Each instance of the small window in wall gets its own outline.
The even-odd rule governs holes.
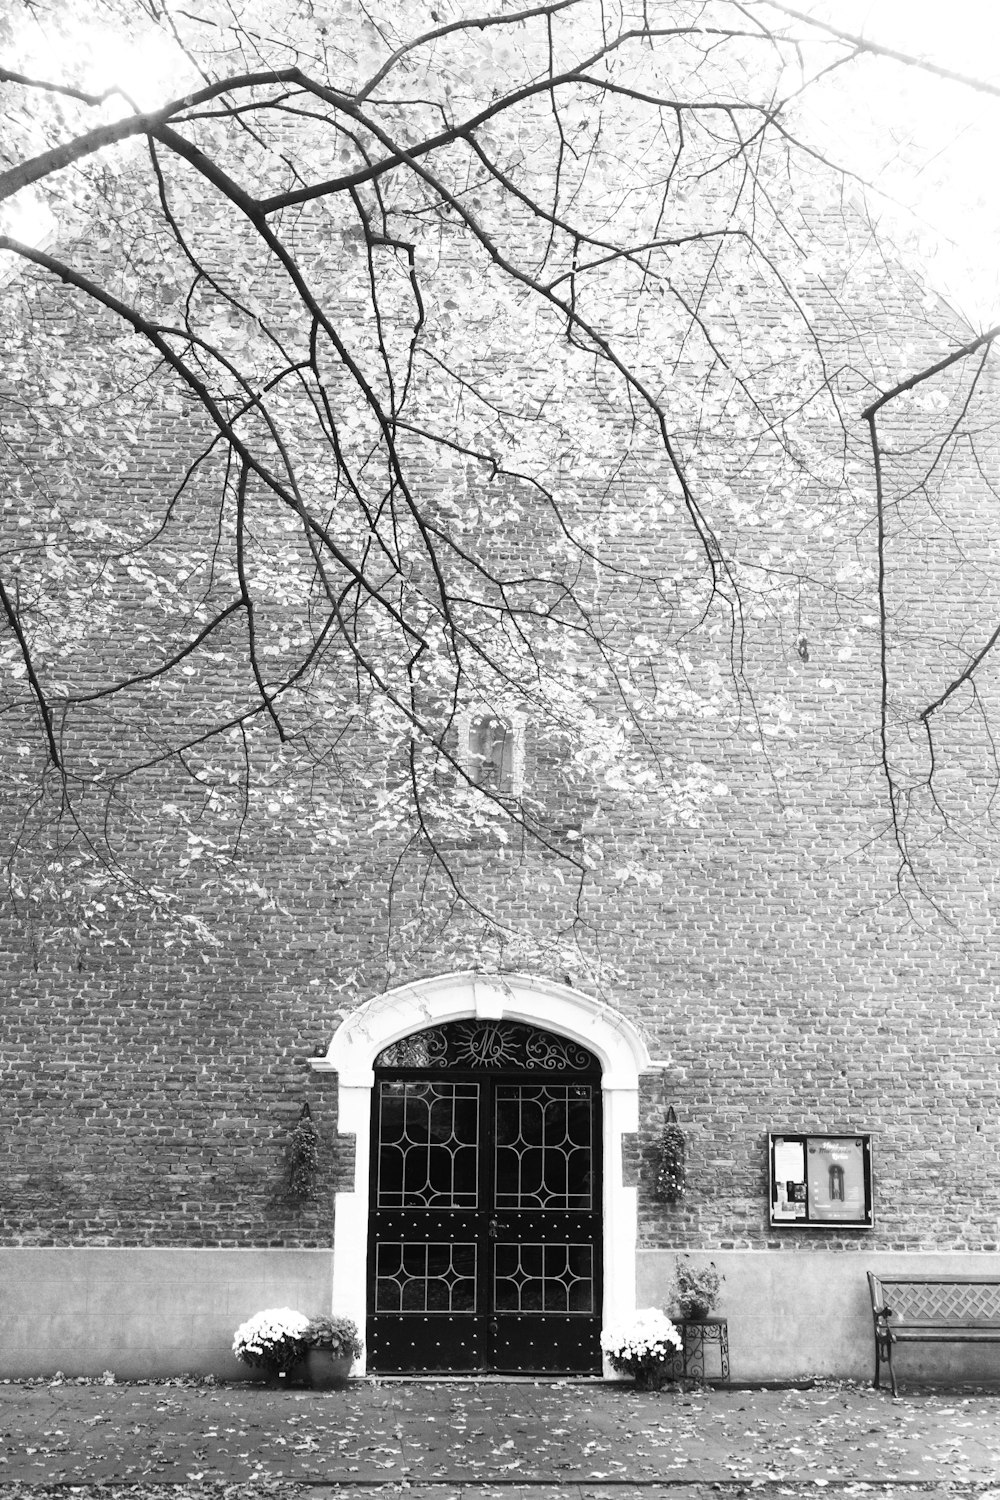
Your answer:
[[[467,768],[471,779],[484,788],[502,795],[519,795],[523,778],[523,725],[517,717],[509,720],[489,711],[476,711],[467,715],[461,732]]]
[[[835,1226],[866,1228],[873,1226],[871,1140],[869,1135],[772,1134],[769,1139],[770,1185],[770,1224],[775,1227]]]

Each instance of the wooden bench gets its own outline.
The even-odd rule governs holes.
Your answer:
[[[892,1361],[893,1344],[905,1342],[926,1342],[985,1343],[1000,1342],[1000,1273],[945,1276],[924,1274],[878,1276],[868,1271],[875,1336],[875,1371],[873,1385],[879,1388],[881,1363],[888,1367],[893,1397],[898,1395]]]

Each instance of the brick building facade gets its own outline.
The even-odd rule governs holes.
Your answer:
[[[591,1154],[590,1327],[666,1298],[676,1254],[714,1260],[725,1274],[720,1310],[729,1320],[734,1377],[862,1376],[871,1360],[864,1272],[906,1265],[999,1270],[996,867],[983,829],[991,790],[976,770],[982,747],[958,724],[949,816],[926,843],[927,900],[901,899],[878,756],[879,659],[870,558],[845,595],[833,587],[856,535],[815,542],[806,616],[764,612],[746,643],[756,723],[737,696],[711,714],[692,701],[655,730],[681,765],[697,760],[705,792],[690,809],[600,780],[564,776],[558,748],[537,719],[507,726],[515,741],[506,770],[537,809],[548,844],[498,834],[495,821],[448,830],[444,864],[409,830],[379,822],[380,799],[394,790],[383,737],[358,735],[323,772],[249,756],[266,789],[242,819],[239,861],[217,856],[200,761],[145,789],[154,817],[140,828],[132,869],[173,871],[169,916],[93,884],[72,837],[46,844],[16,773],[32,710],[25,699],[8,715],[8,855],[21,859],[2,933],[3,1374],[238,1372],[228,1341],[240,1320],[269,1304],[350,1313],[367,1329],[377,1297],[372,1092],[377,1061],[425,1101],[440,1073],[387,1060],[384,1050],[426,1030],[476,1022],[502,1038],[523,1027],[585,1048],[598,1077]],[[193,448],[189,411],[109,405],[99,438],[76,446],[26,383],[22,394],[39,423],[8,419],[8,548],[26,578],[34,576],[16,537],[22,517],[55,511],[71,526],[81,494],[112,528],[175,483],[175,455]],[[873,1221],[771,1224],[770,1133],[871,1138]],[[928,531],[900,522],[899,546],[912,553],[908,589],[894,604],[914,630],[900,670],[909,691],[948,662],[947,632],[920,634],[967,594],[969,615],[989,610]],[[52,644],[74,689],[98,682],[117,633],[149,629],[143,599],[153,573],[123,565],[108,620]],[[7,291],[25,339],[74,346],[98,390],[104,324],[68,325],[43,277]],[[194,700],[166,687],[156,709],[191,716],[232,689],[232,640],[221,634],[218,657],[196,661]],[[373,1368],[523,1368],[508,1339],[494,1355],[472,1345],[407,1361],[390,1339]],[[687,1190],[676,1202],[655,1195],[658,1143],[671,1107],[686,1137]],[[73,722],[83,747],[147,733],[141,709],[117,701]],[[318,1135],[318,1168],[310,1197],[289,1192],[289,1144],[305,1103]],[[450,1318],[488,1324],[497,1310],[474,1275],[449,1261]],[[975,463],[952,456],[950,504],[986,503]],[[670,558],[680,545],[666,511],[644,516],[643,546]],[[562,1245],[564,1231],[517,1226],[497,1210],[501,1243]],[[577,896],[562,857],[591,837],[601,854]],[[450,1140],[495,1163],[497,1115]],[[96,571],[86,589],[63,577],[52,597],[84,610],[100,605]],[[485,754],[473,704],[456,726],[458,755]],[[488,1255],[496,1237],[482,1216],[455,1231]],[[497,1072],[537,1102],[538,1074],[510,1063]],[[976,575],[988,573],[986,531],[969,522]],[[419,1241],[420,1223],[387,1221],[387,1243]],[[526,1368],[573,1369],[576,1355],[534,1355]],[[886,329],[878,320],[858,335],[868,358]],[[207,549],[193,502],[188,542]],[[451,1067],[464,1087],[477,1088],[474,1066]],[[658,629],[649,600],[640,601],[641,628]],[[423,1238],[455,1241],[443,1219]],[[694,668],[715,684],[707,650]],[[560,1287],[584,1275],[566,1260]]]

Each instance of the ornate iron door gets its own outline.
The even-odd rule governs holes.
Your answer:
[[[387,1049],[377,1061],[374,1093],[368,1339],[369,1362],[374,1371],[590,1372],[600,1370],[601,1240],[600,1066],[590,1053],[563,1038],[512,1023],[459,1022],[415,1035]]]

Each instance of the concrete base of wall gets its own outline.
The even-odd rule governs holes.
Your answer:
[[[0,1250],[0,1377],[100,1374],[111,1369],[120,1379],[206,1373],[233,1380],[252,1374],[231,1353],[232,1334],[241,1321],[266,1307],[290,1306],[308,1314],[331,1311],[333,1250],[284,1250],[23,1248]],[[1000,1254],[875,1254],[792,1249],[785,1251],[691,1253],[693,1262],[714,1260],[725,1277],[717,1313],[728,1318],[732,1379],[747,1382],[798,1379],[811,1376],[871,1380],[874,1364],[872,1324],[865,1272],[918,1271],[959,1274],[985,1270],[1000,1277]],[[1000,1380],[1000,1347],[907,1345],[896,1354],[899,1379]],[[666,1305],[676,1253],[645,1250],[637,1260],[637,1306]]]
[[[290,1306],[309,1315],[331,1311],[332,1251],[109,1248],[0,1248],[0,1376],[12,1378],[55,1374],[94,1376],[109,1370],[122,1378],[211,1373],[221,1378],[247,1378],[252,1374],[230,1352],[234,1330],[249,1316],[267,1307]]]
[[[874,1337],[866,1272],[964,1274],[984,1271],[1000,1278],[1000,1254],[944,1253],[870,1253],[792,1249],[779,1251],[691,1253],[692,1263],[714,1262],[725,1278],[716,1312],[728,1319],[732,1380],[750,1382],[813,1376],[871,1381],[874,1371]],[[986,1346],[909,1344],[893,1354],[898,1380],[1000,1380],[1000,1344]],[[667,1302],[676,1254],[668,1251],[645,1251],[637,1257],[637,1306],[662,1306]]]

